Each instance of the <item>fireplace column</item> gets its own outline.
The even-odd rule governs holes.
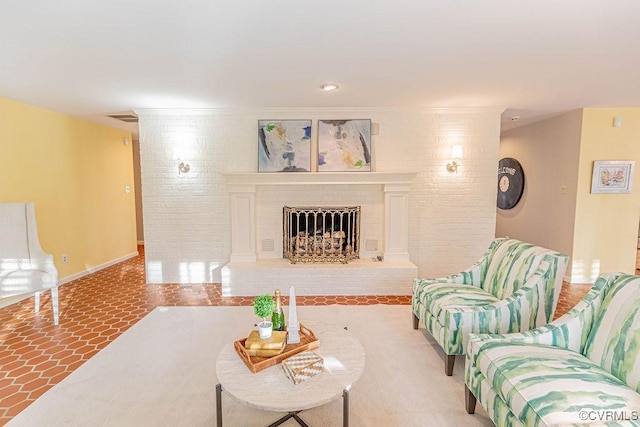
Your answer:
[[[384,259],[388,261],[410,261],[408,246],[409,197],[410,184],[400,183],[390,183],[384,185],[385,214],[384,217]]]
[[[231,227],[232,245],[230,259],[231,262],[256,262],[257,258],[256,251],[256,229],[255,200],[256,186],[248,184],[242,185],[233,184],[229,186],[230,197],[231,201]]]

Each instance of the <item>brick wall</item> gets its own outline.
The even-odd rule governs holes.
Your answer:
[[[423,278],[450,274],[468,266],[484,252],[495,231],[496,174],[500,126],[500,109],[435,109],[413,110],[365,109],[268,109],[241,111],[183,111],[139,110],[142,189],[147,280],[152,283],[193,282],[220,282],[220,269],[228,260],[231,249],[229,197],[224,184],[223,173],[255,172],[257,168],[257,123],[259,119],[313,119],[312,156],[315,151],[317,119],[370,118],[381,127],[379,134],[372,137],[372,170],[377,171],[417,171],[410,196],[409,251]],[[257,224],[258,253],[262,256],[274,255],[261,252],[261,239],[274,239],[276,253],[281,250],[280,228],[272,225],[281,220],[281,205],[291,203],[334,205],[351,204],[363,206],[362,238],[378,240],[379,248],[383,247],[382,197],[379,188],[369,190],[367,186],[346,186],[339,189],[315,187],[310,194],[291,194],[291,189],[267,187],[256,196],[256,213],[263,221]],[[464,157],[457,173],[449,173],[445,168],[454,142],[464,145]],[[182,176],[178,175],[178,160],[190,162],[191,172]]]

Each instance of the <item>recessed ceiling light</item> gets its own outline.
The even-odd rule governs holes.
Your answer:
[[[337,84],[333,83],[325,83],[320,86],[321,89],[327,91],[331,91],[339,89],[339,87]]]

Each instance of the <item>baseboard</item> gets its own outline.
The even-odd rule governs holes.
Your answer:
[[[0,308],[4,308],[5,307],[16,303],[26,299],[31,298],[34,296],[35,291],[33,292],[27,293],[13,296],[0,298]]]
[[[139,256],[139,252],[135,250],[135,252],[128,254],[103,264],[99,265],[78,273],[71,275],[59,280],[59,286],[81,278],[124,261],[128,259],[133,258]]]
[[[586,278],[588,277],[580,278],[573,278],[565,276],[564,279],[565,282],[571,285],[577,284],[581,285],[586,284],[592,284],[596,281],[592,278]]]
[[[60,286],[88,275],[121,262],[139,255],[138,251],[132,253],[111,261],[65,278],[58,281],[58,286]],[[33,297],[35,292],[34,290],[23,294],[0,298],[0,308],[2,308]],[[49,290],[42,290],[43,294]]]
[[[144,241],[137,241],[137,245],[140,246],[144,246]]]

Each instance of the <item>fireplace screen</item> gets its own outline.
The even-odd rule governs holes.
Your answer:
[[[293,263],[300,262],[339,262],[346,263],[350,260],[359,258],[359,234],[360,224],[359,219],[360,207],[292,207],[284,206],[283,211],[283,256]]]

